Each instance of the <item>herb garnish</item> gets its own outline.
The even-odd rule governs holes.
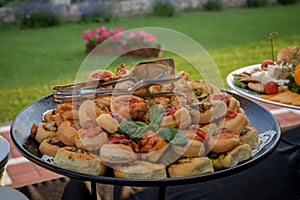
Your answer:
[[[144,133],[148,130],[153,130],[165,140],[170,143],[183,147],[187,145],[187,139],[185,135],[182,131],[172,127],[159,127],[159,123],[165,115],[166,109],[164,106],[160,108],[157,104],[154,104],[150,106],[150,119],[149,124],[143,123],[145,122],[134,121],[130,121],[122,122],[118,128],[119,132],[123,133],[127,135],[131,138],[139,138]]]
[[[289,82],[287,85],[292,92],[299,93],[300,95],[300,88],[296,83],[293,75],[291,73],[288,78]]]

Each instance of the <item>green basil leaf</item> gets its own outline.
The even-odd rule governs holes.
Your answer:
[[[162,119],[164,116],[166,111],[166,107],[164,106],[160,108],[159,107],[157,104],[154,104],[150,106],[150,121],[149,126],[153,126],[154,125],[159,124],[159,123]]]
[[[138,136],[145,132],[148,128],[147,124],[146,124],[142,122],[127,121],[122,123],[121,123],[118,129],[119,131],[120,132],[125,134],[129,136],[130,137],[140,137]]]
[[[247,84],[244,83],[238,80],[234,80],[234,85],[241,88],[246,89],[248,88]]]
[[[157,132],[160,136],[168,142],[173,144],[176,145],[183,147],[187,145],[188,141],[185,135],[182,131],[172,127],[161,127]]]

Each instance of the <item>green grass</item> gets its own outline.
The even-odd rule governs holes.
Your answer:
[[[188,11],[183,13],[177,13],[173,18],[166,18],[151,16],[145,16],[122,18],[116,19],[109,23],[98,24],[94,23],[84,24],[70,23],[57,27],[32,30],[28,29],[22,30],[15,26],[0,25],[0,32],[0,124],[12,122],[14,116],[26,106],[35,100],[51,93],[53,85],[72,83],[81,64],[86,56],[84,52],[84,42],[81,38],[82,30],[103,26],[110,28],[122,26],[127,30],[142,27],[162,27],[178,31],[185,34],[198,42],[204,47],[216,64],[224,81],[228,73],[235,69],[248,65],[259,63],[263,60],[271,58],[270,44],[266,41],[271,32],[279,31],[279,37],[274,41],[276,54],[280,49],[293,45],[300,45],[300,27],[298,23],[300,4],[289,6],[272,6],[255,9],[248,8],[232,10],[226,10],[219,12]],[[165,57],[174,57],[177,68],[186,70],[188,63],[178,56],[166,52]],[[137,62],[137,58],[126,58],[115,61],[114,65],[123,62],[130,66]],[[102,67],[100,62],[95,68]]]

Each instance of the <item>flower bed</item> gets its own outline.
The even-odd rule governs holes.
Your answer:
[[[85,52],[89,54],[92,50],[94,54],[95,53],[108,54],[116,54],[128,56],[153,57],[160,57],[162,54],[161,46],[156,43],[156,39],[154,35],[146,32],[144,30],[130,31],[124,32],[124,28],[120,27],[121,28],[108,29],[104,27],[97,28],[93,30],[85,30],[83,33],[83,38],[86,42],[86,48]],[[103,44],[97,48],[96,48],[101,42]]]

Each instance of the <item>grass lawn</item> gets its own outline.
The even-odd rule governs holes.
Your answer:
[[[255,9],[246,8],[217,12],[189,11],[177,14],[171,18],[164,18],[152,16],[143,16],[122,18],[116,19],[108,23],[97,24],[93,23],[86,24],[72,23],[65,24],[57,27],[41,29],[28,29],[22,30],[15,26],[0,25],[0,32],[0,113],[0,123],[10,123],[16,114],[33,101],[51,93],[53,85],[72,83],[81,64],[86,56],[84,52],[84,42],[81,37],[82,30],[103,26],[110,28],[123,26],[126,30],[142,27],[162,27],[178,31],[185,34],[200,43],[206,50],[218,67],[224,81],[227,74],[233,70],[248,65],[259,63],[265,59],[271,59],[270,45],[266,40],[271,32],[279,31],[279,37],[275,39],[275,54],[281,49],[293,45],[300,45],[300,34],[299,17],[300,4],[289,6],[272,6]],[[187,63],[178,56],[166,53],[164,57],[174,57],[176,66],[180,69],[186,70]],[[134,58],[118,59],[114,64],[125,62],[129,67],[141,59]]]

